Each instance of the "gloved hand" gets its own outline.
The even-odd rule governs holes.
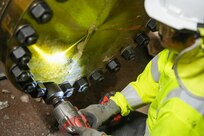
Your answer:
[[[103,104],[96,104],[88,106],[87,108],[79,110],[86,116],[86,117],[88,121],[92,128],[98,128],[100,126],[111,117],[119,113],[120,113],[120,108],[113,102],[115,101],[109,100],[107,103],[102,105]]]
[[[67,133],[72,135],[87,136],[107,136],[104,132],[100,132],[94,129],[90,128],[80,127],[72,126],[67,128]]]

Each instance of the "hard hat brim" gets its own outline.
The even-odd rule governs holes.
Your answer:
[[[172,11],[170,11],[166,8],[162,7],[162,5],[161,0],[153,0],[155,1],[149,0],[145,0],[145,9],[148,15],[152,18],[156,19],[156,20],[165,24],[175,29],[180,30],[185,29],[190,30],[197,31],[197,23],[196,23],[180,17],[178,14],[174,14],[170,13]]]

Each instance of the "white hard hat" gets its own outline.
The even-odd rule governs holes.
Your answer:
[[[169,26],[178,30],[185,29],[190,30],[197,31],[198,24],[204,24],[204,0],[145,0],[145,8],[148,15],[153,18]]]

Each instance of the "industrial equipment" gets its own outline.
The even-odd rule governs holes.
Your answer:
[[[50,104],[54,106],[54,108],[53,113],[56,119],[59,124],[60,129],[62,133],[66,134],[66,132],[69,126],[86,127],[90,127],[86,118],[80,111],[78,111],[77,107],[74,107],[69,101],[65,101],[64,98],[64,93],[58,85],[54,83],[46,83],[44,84],[47,89],[47,93],[44,95],[44,99],[47,104]]]
[[[11,80],[13,84],[21,90],[27,93],[31,93],[37,96],[43,95],[43,90],[40,91],[38,83],[49,82],[53,82],[60,84],[68,82],[72,86],[80,92],[86,91],[90,85],[89,79],[92,79],[96,81],[104,81],[102,76],[106,69],[115,72],[119,70],[121,65],[117,59],[117,55],[121,53],[124,58],[128,60],[134,59],[134,47],[136,47],[135,38],[141,30],[144,32],[148,17],[147,17],[143,6],[134,6],[137,5],[143,5],[143,0],[99,0],[97,1],[89,0],[28,0],[24,1],[20,0],[3,0],[0,4],[1,5],[0,16],[1,25],[0,34],[1,38],[0,43],[1,50],[0,57],[5,66],[7,77]],[[148,40],[145,36],[145,38],[145,44]]]
[[[72,120],[66,120],[69,114],[78,120],[76,125],[80,124],[87,126],[85,118],[77,112],[75,108],[69,102],[65,102],[64,99],[68,98],[76,91],[79,93],[87,91],[91,82],[99,82],[105,81],[104,74],[107,70],[111,72],[116,72],[120,70],[121,64],[117,58],[119,54],[126,60],[135,60],[135,54],[134,48],[139,45],[147,45],[149,40],[145,34],[148,17],[144,11],[143,0],[23,0],[1,0],[0,5],[0,59],[3,63],[5,67],[5,72],[9,80],[19,89],[35,98],[43,97],[47,104],[51,104],[55,107],[54,112],[56,118],[60,124],[73,123]]]

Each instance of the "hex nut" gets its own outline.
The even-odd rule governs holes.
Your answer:
[[[38,81],[35,88],[30,94],[32,98],[39,98],[44,96],[46,92],[46,88],[43,83],[39,82]]]
[[[72,87],[70,83],[63,83],[59,85],[60,87],[64,93],[64,98],[68,98],[68,97],[72,96],[73,92],[74,92],[74,88]]]
[[[91,74],[90,79],[91,80],[97,82],[102,82],[104,79],[104,73],[100,70],[96,70]]]
[[[89,84],[86,78],[84,77],[76,81],[75,82],[73,86],[78,92],[83,92],[87,91],[87,90],[89,86]]]
[[[54,99],[58,98],[56,99],[62,99],[64,97],[64,93],[58,85],[52,82],[46,82],[48,83],[44,83],[45,89],[46,87],[46,92],[43,98],[44,98],[46,104],[51,104],[55,105],[57,101]]]
[[[134,39],[136,43],[140,46],[147,46],[149,42],[150,39],[149,38],[145,32],[142,32],[137,34],[135,39]]]
[[[12,67],[10,71],[11,73],[14,77],[17,82],[26,82],[30,79],[32,75],[31,74],[28,70],[24,70],[19,67],[20,66],[14,65],[16,66]]]
[[[108,70],[112,72],[116,72],[120,70],[120,66],[121,66],[119,62],[115,57],[114,59],[112,59],[108,62],[107,66],[106,66]]]
[[[136,53],[133,47],[131,46],[127,46],[129,47],[124,48],[121,52],[122,57],[127,60],[134,60],[136,57]]]
[[[19,46],[13,50],[10,55],[11,58],[15,63],[20,65],[21,66],[27,66],[27,64],[30,60],[32,55],[31,56],[31,52],[25,47]]]
[[[147,23],[147,27],[150,31],[154,32],[157,31],[156,20],[151,18]]]
[[[33,82],[25,83],[26,84],[22,87],[25,93],[31,93],[36,89],[37,83],[35,81],[31,81]]]
[[[38,37],[34,29],[29,25],[25,25],[21,26],[17,29],[16,34],[16,40],[23,45],[26,46],[33,44],[37,42]]]
[[[43,24],[41,23],[45,23],[49,21],[50,21],[53,15],[53,13],[51,9],[47,4],[46,2],[42,1],[38,1],[38,2],[33,4],[30,8],[30,13],[31,15],[37,22]]]

